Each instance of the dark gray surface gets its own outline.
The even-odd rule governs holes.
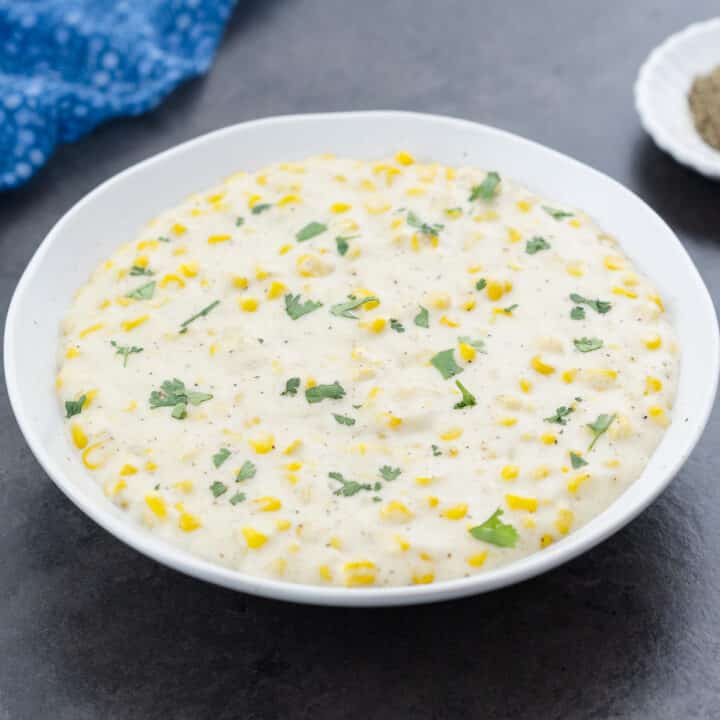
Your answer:
[[[262,600],[211,587],[161,567],[120,544],[72,507],[35,463],[11,416],[3,383],[0,404],[0,719],[229,718],[397,719],[462,718],[649,718],[720,718],[720,559],[719,418],[716,412],[701,443],[668,491],[629,527],[587,555],[541,578],[489,595],[441,605],[376,611],[306,608]],[[188,138],[236,121],[273,114],[336,109],[401,108],[457,115],[509,129],[576,156],[625,183],[658,210],[678,232],[711,289],[720,288],[720,187],[682,168],[656,150],[642,132],[632,106],[632,81],[646,53],[669,33],[718,11],[716,3],[660,0],[520,2],[310,0],[241,2],[210,77],[183,87],[153,115],[115,122],[59,154],[28,187],[0,197],[0,307],[4,315],[13,287],[36,246],[59,216],[96,184],[129,165]]]

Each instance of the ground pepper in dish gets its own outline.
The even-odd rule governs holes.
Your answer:
[[[689,104],[695,126],[698,132],[705,142],[716,149],[720,150],[720,64],[709,73],[705,75],[698,75],[693,82],[688,97]]]

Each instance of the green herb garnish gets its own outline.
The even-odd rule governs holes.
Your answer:
[[[152,276],[154,273],[150,269],[141,266],[133,265],[130,270],[129,273],[130,276]]]
[[[235,223],[236,227],[241,227],[244,225],[245,221],[243,217],[237,217],[236,221]]]
[[[220,304],[220,300],[216,300],[182,323],[181,324],[181,329],[179,332],[182,334],[187,332],[187,327],[196,320],[202,317],[207,315],[216,307]]]
[[[454,405],[454,409],[461,409],[467,407],[475,406],[477,404],[475,396],[467,390],[467,389],[458,379],[454,382],[462,394],[462,398],[459,402]]]
[[[231,497],[229,502],[233,506],[245,501],[246,497],[245,493],[238,492]]]
[[[149,300],[153,297],[156,285],[156,281],[151,281],[126,294],[127,298],[138,300]]]
[[[571,463],[573,469],[578,469],[581,467],[588,465],[588,462],[579,455],[571,451],[569,454]]]
[[[270,209],[273,206],[269,203],[258,204],[254,205],[251,211],[253,215],[258,215]]]
[[[439,224],[429,224],[421,221],[419,217],[412,211],[408,211],[407,216],[407,221],[408,225],[417,229],[424,235],[437,237],[439,231],[443,229],[445,225]]]
[[[591,338],[583,337],[578,339],[574,339],[573,342],[576,349],[580,352],[586,353],[600,349],[603,347],[603,340],[595,337]]]
[[[66,418],[70,418],[75,415],[80,414],[85,403],[87,398],[85,394],[83,394],[75,401],[65,401]]]
[[[510,314],[520,306],[517,304],[513,304],[503,309],[502,309],[504,313],[509,314]]]
[[[314,221],[309,223],[296,233],[296,238],[298,242],[303,242],[311,239],[327,231],[327,225]]]
[[[374,302],[378,302],[378,298],[373,296],[364,297],[359,299],[350,294],[348,302],[336,304],[330,307],[330,311],[332,314],[340,317],[351,319],[359,319],[352,311],[367,303]]]
[[[296,377],[292,377],[286,381],[285,390],[280,394],[283,396],[290,396],[294,397],[297,393],[298,389],[300,385],[300,378]]]
[[[550,207],[551,206],[542,205],[543,210],[556,220],[559,221],[573,216],[575,213],[565,211]]]
[[[296,320],[304,315],[308,314],[316,310],[322,306],[322,303],[310,300],[308,300],[301,302],[299,294],[295,295],[289,294],[284,295],[286,313],[294,320]]]
[[[574,408],[566,406],[561,406],[556,409],[555,414],[549,417],[544,418],[545,422],[556,423],[562,425],[566,425],[568,420],[569,415],[574,412]]]
[[[333,416],[339,424],[348,426],[352,426],[356,424],[356,420],[354,418],[334,413],[333,412]]]
[[[526,242],[526,253],[531,255],[535,254],[540,251],[550,249],[551,245],[542,237],[536,236]]]
[[[329,472],[328,475],[331,479],[341,483],[341,487],[337,490],[333,494],[348,497],[352,496],[363,490],[368,491],[372,491],[372,486],[369,484],[364,484],[354,481],[345,479],[341,473],[337,472]]]
[[[219,481],[214,481],[210,487],[210,489],[214,497],[216,498],[227,492],[228,488],[224,483]]]
[[[241,482],[255,477],[257,468],[250,460],[244,462],[239,471],[237,472],[235,480],[237,482]]]
[[[600,414],[593,423],[590,423],[586,426],[594,433],[594,437],[588,448],[588,452],[592,450],[598,440],[608,429],[614,420],[616,416],[615,414],[610,415],[604,414]]]
[[[473,202],[479,198],[489,201],[493,198],[501,181],[499,174],[497,172],[491,171],[486,176],[482,183],[472,187],[471,193],[468,201]]]
[[[305,391],[307,401],[312,404],[320,402],[325,399],[340,399],[346,395],[344,388],[336,381],[331,384],[317,385],[311,388],[307,388]]]
[[[602,301],[598,299],[594,300],[586,298],[576,293],[573,293],[569,296],[572,301],[578,305],[586,305],[601,314],[605,314],[612,308],[612,304],[607,301]]]
[[[394,318],[390,318],[390,325],[391,329],[399,333],[404,333],[405,329],[401,322]]]
[[[430,362],[441,374],[444,379],[448,379],[462,372],[463,368],[458,366],[454,358],[454,349],[447,349],[449,350],[442,351],[433,356]]]
[[[485,278],[481,278],[476,282],[475,287],[478,291],[481,291],[486,288],[487,284],[487,282]]]
[[[230,456],[230,451],[226,448],[221,448],[212,456],[212,460],[215,468],[219,468]]]
[[[511,548],[515,546],[519,537],[517,530],[512,525],[503,523],[499,518],[504,514],[502,509],[498,508],[485,522],[480,525],[470,528],[469,533],[476,539],[501,547]]]
[[[419,313],[414,317],[413,321],[416,326],[424,328],[429,328],[429,313],[427,309],[420,305]]]
[[[343,256],[348,252],[349,246],[349,241],[360,236],[358,234],[353,236],[339,236],[335,238],[336,245],[338,253]]]
[[[123,367],[127,367],[128,355],[133,354],[139,353],[143,351],[143,347],[131,346],[121,346],[116,343],[116,341],[110,340],[111,344],[116,350],[116,354],[123,356]]]
[[[432,447],[432,450],[433,456],[437,457],[442,455],[443,453],[442,452],[436,444],[432,444],[431,449]]]
[[[402,472],[398,466],[394,468],[388,465],[384,465],[379,469],[379,473],[383,479],[389,482],[397,479]]]
[[[571,319],[576,320],[584,320],[586,317],[585,309],[580,306],[576,306],[571,309],[570,315]]]
[[[174,407],[171,414],[174,419],[184,419],[187,415],[187,404],[198,405],[213,398],[213,395],[190,390],[187,390],[184,384],[181,380],[175,378],[172,380],[167,380],[163,382],[159,391],[152,391],[149,399],[150,409],[156,409],[162,407]]]

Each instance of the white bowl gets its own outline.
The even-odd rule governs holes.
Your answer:
[[[720,152],[704,142],[694,126],[688,103],[687,96],[693,80],[699,74],[706,74],[720,63],[720,17],[712,20],[694,24],[668,38],[652,52],[640,69],[635,86],[635,103],[643,125],[659,147],[668,153],[679,162],[695,169],[706,176],[720,179]]]
[[[10,399],[21,429],[36,458],[61,490],[83,511],[119,539],[156,560],[188,574],[233,589],[269,597],[316,604],[359,606],[396,605],[435,601],[484,592],[532,577],[581,554],[618,530],[644,509],[668,484],[698,441],[713,405],[718,375],[718,328],[713,304],[698,272],[673,232],[645,203],[615,181],[565,155],[505,132],[463,120],[400,112],[359,112],[281,117],[248,122],[208,134],[138,164],[101,185],[83,199],[56,224],[33,257],[19,283],[9,308],[5,336],[5,370]],[[469,164],[498,170],[563,205],[585,209],[605,230],[617,236],[630,257],[658,286],[677,329],[683,353],[673,422],[641,477],[601,515],[551,547],[503,568],[468,578],[410,587],[351,589],[299,585],[250,576],[203,561],[161,541],[147,530],[129,521],[121,510],[107,500],[68,442],[54,386],[59,325],[74,293],[97,264],[155,214],[238,169],[254,170],[273,161],[298,159],[323,152],[369,158],[388,155],[402,147],[418,157],[453,165]]]

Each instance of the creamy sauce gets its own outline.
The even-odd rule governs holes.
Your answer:
[[[679,364],[675,336],[656,290],[632,265],[616,242],[581,212],[541,198],[507,178],[475,169],[421,164],[404,151],[387,161],[368,162],[324,156],[235,176],[158,217],[98,268],[77,295],[63,325],[57,385],[72,442],[110,499],[157,535],[199,556],[246,573],[312,584],[377,586],[435,582],[485,572],[539,551],[596,517],[640,475],[669,422]]]

